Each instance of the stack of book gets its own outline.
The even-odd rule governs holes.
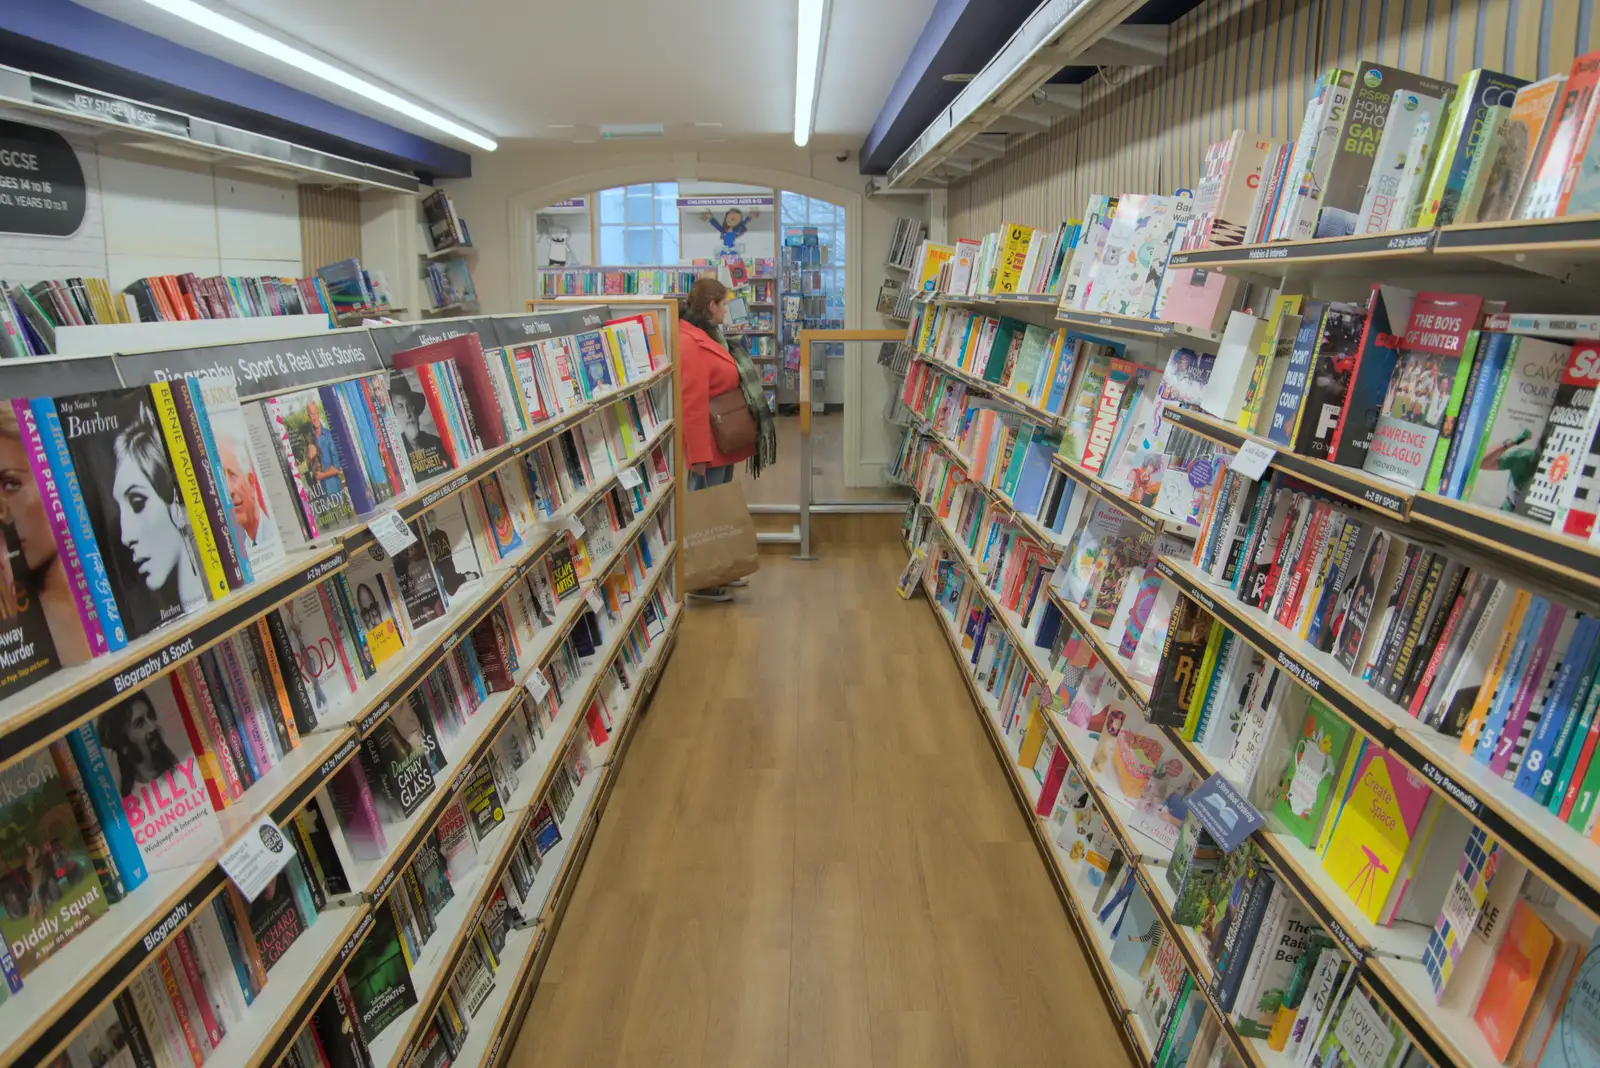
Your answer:
[[[902,217],[897,219],[885,261],[886,265],[909,268],[915,256],[918,245],[922,242],[927,231],[925,224],[915,219]]]
[[[452,198],[444,190],[436,190],[421,201],[426,231],[432,252],[440,252],[448,249],[471,246],[472,242],[465,221],[458,215]]]
[[[708,271],[702,268],[674,266],[647,267],[539,268],[540,295],[546,298],[573,295],[686,295],[696,279]]]
[[[435,310],[477,305],[477,295],[467,263],[458,259],[428,262],[425,269],[425,278]]]
[[[351,258],[317,268],[315,273],[322,286],[334,314],[341,317],[369,312],[385,312],[391,307],[392,299],[386,280],[380,271],[364,269],[358,259]]]

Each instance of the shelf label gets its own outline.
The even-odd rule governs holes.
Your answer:
[[[525,682],[525,687],[528,693],[533,697],[536,702],[542,702],[550,691],[550,686],[542,668],[536,667]]]
[[[1251,440],[1243,443],[1229,465],[1232,470],[1253,481],[1259,481],[1276,455],[1276,449],[1261,443]]]
[[[1227,853],[1231,853],[1264,824],[1264,816],[1220,773],[1215,773],[1191,793],[1188,799],[1189,808],[1203,826]]]
[[[234,843],[220,855],[219,864],[245,898],[253,902],[287,866],[293,854],[282,832],[269,818],[263,815]]]
[[[1365,488],[1361,495],[1363,500],[1379,508],[1397,515],[1402,515],[1404,511],[1404,502],[1399,498],[1375,488]]]
[[[396,511],[391,510],[370,522],[367,527],[391,559],[416,542],[415,534]]]
[[[1463,788],[1448,775],[1429,760],[1423,759],[1418,762],[1418,770],[1427,779],[1454,799],[1476,817],[1481,813],[1482,804],[1476,796]]]
[[[618,473],[618,480],[624,488],[633,489],[640,487],[644,482],[635,467],[625,467]]]

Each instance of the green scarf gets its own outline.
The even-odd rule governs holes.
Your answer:
[[[756,451],[748,460],[751,477],[759,477],[763,469],[776,462],[777,444],[774,417],[767,400],[759,369],[749,355],[742,340],[730,343],[720,325],[711,324],[708,335],[727,350],[738,368],[741,388],[746,404],[756,424],[758,433]]]

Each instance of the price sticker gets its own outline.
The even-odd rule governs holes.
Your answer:
[[[624,488],[631,489],[638,488],[643,484],[643,480],[639,474],[636,468],[629,467],[622,470],[618,476],[619,481]]]
[[[1253,481],[1259,480],[1276,455],[1276,449],[1255,441],[1246,441],[1237,452],[1229,466],[1232,470]]]
[[[536,702],[542,702],[550,691],[550,686],[542,668],[536,668],[530,675],[525,684],[526,689]]]
[[[294,855],[282,832],[267,816],[263,815],[232,845],[218,858],[221,867],[248,901],[254,901],[288,865]]]
[[[369,523],[368,528],[389,556],[393,557],[414,543],[416,538],[410,527],[399,515],[397,511],[389,511]]]
[[[586,602],[592,611],[596,613],[603,613],[605,610],[605,604],[598,591],[592,588],[586,592],[585,597]]]

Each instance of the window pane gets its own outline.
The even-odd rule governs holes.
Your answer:
[[[609,223],[621,223],[624,219],[624,191],[620,187],[600,191],[599,198],[599,214],[602,225]]]
[[[661,251],[658,263],[663,264],[675,264],[679,262],[679,228],[674,225],[662,228],[658,231],[661,242]]]
[[[634,265],[650,265],[654,262],[653,258],[654,254],[653,242],[654,230],[649,227],[629,227],[626,232],[627,263]]]
[[[621,265],[625,263],[625,250],[623,238],[623,229],[619,226],[602,226],[601,231],[601,255],[600,264],[605,265]]]
[[[676,226],[678,218],[677,198],[678,194],[677,183],[655,183],[655,194],[656,222]]]

